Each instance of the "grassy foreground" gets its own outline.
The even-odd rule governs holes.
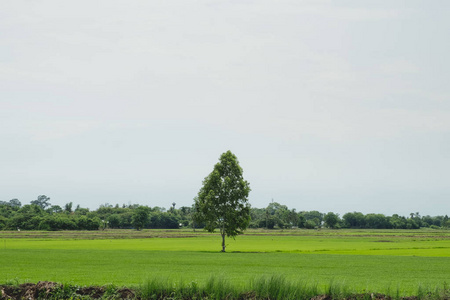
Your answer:
[[[170,285],[177,284],[205,286],[214,277],[238,291],[244,290],[257,278],[281,278],[290,285],[314,287],[321,291],[334,287],[358,293],[369,291],[402,295],[416,294],[420,291],[437,289],[450,281],[450,231],[413,231],[335,230],[326,231],[286,230],[282,232],[254,230],[227,242],[227,253],[220,253],[220,240],[219,235],[180,230],[166,231],[151,230],[139,232],[110,230],[103,232],[0,232],[0,282],[20,281],[18,282],[46,280],[79,285],[98,285],[111,284],[119,286],[138,286],[146,282],[163,281]]]
[[[119,287],[111,284],[103,286],[81,286],[70,284],[60,284],[53,282],[40,282],[33,284],[0,285],[0,299],[16,300],[25,299],[31,300],[46,299],[132,299],[136,300],[151,299],[184,299],[188,300],[195,299],[263,300],[280,299],[350,300],[373,299],[382,300],[388,299],[409,300],[421,299],[426,300],[450,299],[450,287],[446,285],[430,288],[419,286],[414,296],[402,296],[399,289],[393,290],[389,289],[382,293],[376,293],[369,291],[356,292],[343,285],[332,282],[328,285],[320,287],[316,284],[307,284],[303,282],[289,281],[280,275],[260,276],[253,279],[246,285],[242,287],[238,287],[229,283],[225,278],[218,276],[212,276],[202,285],[194,281],[188,282],[181,281],[175,282],[155,278],[133,288]]]

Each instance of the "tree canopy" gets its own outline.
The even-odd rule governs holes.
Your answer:
[[[219,162],[215,165],[213,171],[203,180],[203,185],[195,199],[195,221],[205,224],[205,230],[212,232],[219,228],[222,239],[222,252],[225,252],[225,236],[234,238],[236,235],[240,234],[248,227],[250,220],[250,205],[248,202],[248,196],[251,189],[248,182],[243,179],[243,171],[239,164],[237,157],[230,151],[228,151],[220,156]]]

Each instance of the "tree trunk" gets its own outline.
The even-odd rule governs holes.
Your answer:
[[[225,243],[225,232],[223,232],[221,233],[222,237],[222,248],[221,252],[225,252],[225,246],[226,248]]]

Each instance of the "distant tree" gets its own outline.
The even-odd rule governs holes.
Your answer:
[[[78,205],[76,209],[75,210],[75,214],[78,215],[87,215],[89,213],[89,209],[87,208],[82,208]]]
[[[377,229],[384,229],[389,228],[389,222],[384,214],[374,214],[372,213],[370,214],[365,215],[365,218],[366,228]]]
[[[1,215],[0,216],[0,230],[3,230],[6,226],[6,224],[8,220],[7,218]]]
[[[144,206],[139,206],[138,208],[134,209],[134,211],[132,217],[132,225],[133,225],[135,229],[140,230],[144,228],[148,222],[149,220],[149,208]]]
[[[6,201],[0,201],[0,206],[8,206],[16,208],[20,208],[21,206],[21,204],[19,200],[17,199],[13,199],[8,202]]]
[[[306,219],[305,218],[303,214],[299,213],[297,215],[298,222],[297,223],[298,228],[304,228],[305,226]]]
[[[336,228],[340,220],[339,219],[339,215],[332,212],[328,212],[324,217],[324,221],[326,226],[330,228]]]
[[[316,224],[318,219],[318,225],[320,225],[323,220],[323,218],[324,214],[319,212],[320,211],[303,211],[301,212],[300,212],[305,218],[306,221],[311,220],[315,220]]]
[[[450,228],[450,220],[446,220],[445,222],[444,220],[442,227],[446,228]]]
[[[204,222],[206,231],[213,232],[219,228],[222,239],[222,253],[226,250],[225,237],[233,237],[242,233],[248,227],[250,219],[250,205],[248,202],[248,196],[251,189],[248,182],[243,179],[243,171],[239,164],[237,157],[230,151],[228,151],[220,156],[219,162],[215,165],[213,171],[203,180],[203,185],[194,201],[197,212],[195,216],[197,223]]]
[[[108,223],[110,228],[119,228],[120,226],[120,218],[118,214],[111,214],[107,219]]]
[[[420,227],[420,226],[416,221],[415,219],[411,218],[410,218],[406,220],[406,229],[419,229]]]
[[[38,200],[32,200],[30,203],[34,205],[36,205],[44,209],[49,206],[51,205],[49,201],[51,199],[45,195],[39,195],[37,199]]]
[[[72,212],[72,208],[73,204],[72,202],[68,202],[70,203],[66,203],[64,209],[64,210],[66,213],[70,213]]]
[[[274,218],[270,216],[270,217],[267,218],[265,222],[265,227],[268,229],[274,229],[274,228],[276,224],[276,222]]]
[[[133,212],[129,211],[121,214],[120,215],[120,228],[131,228],[133,227],[132,222]]]
[[[21,207],[21,203],[18,199],[14,198],[15,199],[11,199],[9,202],[9,205],[12,207],[16,208],[20,208]]]
[[[344,224],[345,227],[356,228],[364,228],[365,226],[365,215],[360,212],[350,212],[345,214],[344,214],[342,218],[343,218]]]
[[[289,222],[290,226],[298,226],[299,221],[299,217],[297,213],[295,208],[289,211]]]
[[[159,228],[172,229],[177,229],[179,228],[179,224],[178,220],[173,214],[167,213],[162,213],[160,214],[159,223]]]
[[[79,230],[98,230],[101,225],[101,220],[97,217],[91,217],[83,215],[80,215],[76,220],[76,224]]]
[[[107,218],[110,215],[114,213],[114,209],[112,204],[107,203],[100,205],[96,212],[98,217],[103,220]]]
[[[61,213],[63,211],[61,207],[58,205],[52,205],[51,207],[47,209],[48,212],[53,213]]]
[[[405,218],[398,215],[399,214],[393,214],[389,219],[389,227],[395,229],[405,229],[406,227],[406,220]]]
[[[180,211],[182,216],[188,216],[191,212],[191,207],[183,206],[179,209]]]
[[[252,207],[250,210],[251,221],[249,225],[250,228],[262,228],[266,227],[265,221],[266,223],[266,218],[265,209],[257,208]]]
[[[442,221],[442,227],[449,228],[450,226],[450,220],[448,216],[449,215],[445,215]]]
[[[167,210],[163,207],[156,206],[151,209],[151,210],[155,212],[164,212]]]
[[[307,220],[304,224],[304,228],[309,229],[313,229],[317,227],[317,225],[315,221],[313,220]]]
[[[291,221],[291,212],[286,205],[282,205],[277,202],[271,202],[266,209],[267,214],[268,212],[269,218],[273,218],[275,222],[278,227],[282,229],[292,227],[290,226],[294,225]]]

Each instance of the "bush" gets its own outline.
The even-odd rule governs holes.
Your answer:
[[[60,230],[74,230],[78,229],[76,223],[69,217],[65,215],[52,215],[42,219],[37,228],[37,229],[42,230],[49,230],[53,231]]]
[[[317,226],[315,222],[313,220],[309,220],[304,223],[304,228],[309,229],[313,229]]]
[[[97,217],[93,218],[90,218],[85,216],[80,216],[76,221],[77,226],[79,230],[98,230],[101,224],[101,220]]]

